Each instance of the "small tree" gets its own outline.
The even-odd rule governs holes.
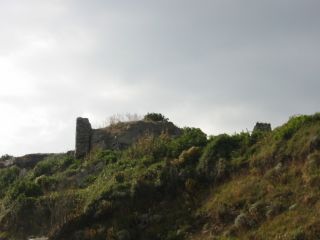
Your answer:
[[[156,122],[163,121],[167,122],[169,119],[165,117],[165,116],[160,113],[149,113],[145,115],[144,118],[145,121],[154,121]]]

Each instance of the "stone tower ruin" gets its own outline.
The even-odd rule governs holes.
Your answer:
[[[78,158],[84,157],[90,150],[91,140],[91,136],[92,128],[88,118],[83,118],[79,117],[76,121],[76,138],[75,153],[75,157]]]

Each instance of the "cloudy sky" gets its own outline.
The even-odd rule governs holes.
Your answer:
[[[6,153],[16,155],[37,152],[59,152],[74,149],[75,120],[77,116],[89,117],[94,126],[99,126],[110,116],[116,113],[132,113],[161,112],[178,125],[200,127],[208,134],[233,133],[252,128],[256,121],[266,121],[277,127],[294,114],[308,114],[320,111],[320,13],[320,0],[270,0],[266,1],[246,0],[80,0],[0,0],[0,155]]]

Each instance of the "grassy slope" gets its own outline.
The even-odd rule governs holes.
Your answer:
[[[0,171],[0,197],[1,201],[0,218],[0,236],[10,235],[9,239],[22,239],[29,234],[51,235],[53,239],[208,239],[320,239],[320,153],[318,153],[320,132],[320,114],[309,116],[298,116],[290,119],[288,123],[268,133],[256,133],[251,135],[243,133],[232,136],[223,135],[212,138],[207,142],[203,133],[196,129],[186,129],[184,135],[178,139],[170,139],[165,136],[156,139],[149,137],[142,139],[132,147],[124,152],[98,151],[92,152],[86,159],[76,160],[64,154],[50,157],[27,172],[14,168]]]
[[[213,187],[210,194],[204,198],[198,211],[206,216],[207,222],[201,230],[191,236],[190,239],[213,239],[213,235],[218,239],[320,239],[320,180],[319,176],[320,156],[316,149],[309,149],[313,138],[320,135],[320,127],[319,114],[312,117],[301,116],[292,119],[285,125],[273,131],[253,147],[253,154],[249,157],[250,167],[235,174],[228,180],[217,187]],[[243,217],[241,221],[234,221],[241,213]]]

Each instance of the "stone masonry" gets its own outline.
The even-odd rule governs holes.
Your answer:
[[[268,123],[257,122],[253,130],[253,132],[268,132],[272,131],[271,125],[272,124]]]
[[[91,136],[92,130],[91,125],[88,119],[89,118],[83,118],[79,117],[76,121],[76,137],[75,156],[76,158],[80,158],[85,156],[90,150],[91,140]]]
[[[121,122],[104,128],[96,129],[92,129],[89,120],[86,118],[77,118],[76,135],[76,145],[75,154],[76,158],[82,158],[92,150],[97,148],[104,149],[111,149],[115,150],[122,149],[126,148],[145,135],[160,136],[163,132],[172,137],[179,136],[181,133],[181,129],[175,126],[172,122],[164,121],[143,121]]]

